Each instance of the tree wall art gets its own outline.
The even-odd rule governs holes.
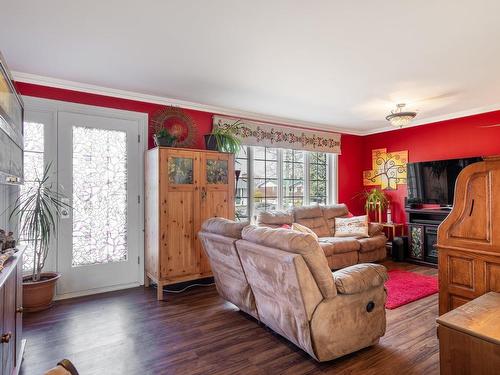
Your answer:
[[[381,189],[390,190],[395,190],[399,184],[406,184],[407,178],[407,173],[408,151],[387,152],[386,148],[372,150],[372,170],[364,171],[363,174],[363,186],[381,186]]]

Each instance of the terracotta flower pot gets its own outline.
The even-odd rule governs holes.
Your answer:
[[[35,282],[31,281],[31,276],[23,276],[23,308],[25,312],[32,312],[41,311],[49,308],[52,306],[55,293],[56,282],[61,276],[61,274],[54,272],[46,272],[41,274],[41,280]]]

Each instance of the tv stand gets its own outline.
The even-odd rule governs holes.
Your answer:
[[[405,255],[405,259],[409,262],[436,267],[438,262],[438,252],[435,246],[437,242],[437,231],[438,227],[451,211],[449,207],[442,207],[438,208],[406,208],[408,231],[408,248]]]

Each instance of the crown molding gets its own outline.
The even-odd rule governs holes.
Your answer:
[[[496,111],[500,110],[500,104],[495,105],[485,106],[462,111],[452,113],[444,115],[430,117],[417,121],[413,121],[412,123],[401,128],[396,128],[393,126],[387,126],[361,132],[361,135],[365,136],[375,134],[392,131],[402,130],[419,126],[432,124],[438,122],[450,120],[465,117]]]
[[[13,71],[12,74],[15,81],[45,86],[82,92],[149,103],[173,106],[194,110],[235,117],[248,120],[266,122],[278,125],[282,125],[313,130],[318,130],[346,134],[359,135],[363,135],[363,132],[321,124],[303,121],[298,121],[276,116],[270,116],[252,112],[238,110],[188,101],[122,90],[55,78],[28,73]]]
[[[312,130],[316,130],[361,136],[365,136],[392,131],[396,131],[429,124],[493,111],[500,110],[500,104],[496,105],[480,107],[454,113],[422,119],[402,128],[395,128],[390,125],[368,130],[356,130],[303,121],[298,121],[276,116],[263,115],[258,113],[239,110],[176,99],[110,88],[50,77],[27,73],[12,71],[12,75],[15,81],[94,94],[149,103],[173,106],[194,110],[235,117],[248,120],[259,121],[268,123]]]

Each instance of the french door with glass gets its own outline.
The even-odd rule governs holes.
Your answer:
[[[57,219],[57,235],[52,242],[44,270],[61,272],[62,276],[57,284],[57,296],[61,298],[135,286],[143,284],[143,209],[141,199],[143,179],[143,144],[139,136],[146,128],[147,118],[146,114],[93,107],[48,100],[24,97],[26,106],[24,137],[25,148],[24,157],[24,184],[20,189],[20,193],[25,193],[36,184],[36,180],[41,177],[46,166],[51,165],[48,183],[57,188],[71,208]],[[27,245],[23,267],[26,274],[33,269],[33,240],[20,235],[20,242]]]
[[[71,208],[66,215],[60,216],[57,250],[57,270],[62,273],[58,288],[58,295],[84,294],[97,290],[103,290],[140,282],[140,243],[143,226],[140,220],[140,192],[141,170],[138,121],[118,118],[67,112],[57,112],[57,176],[58,184]]]

